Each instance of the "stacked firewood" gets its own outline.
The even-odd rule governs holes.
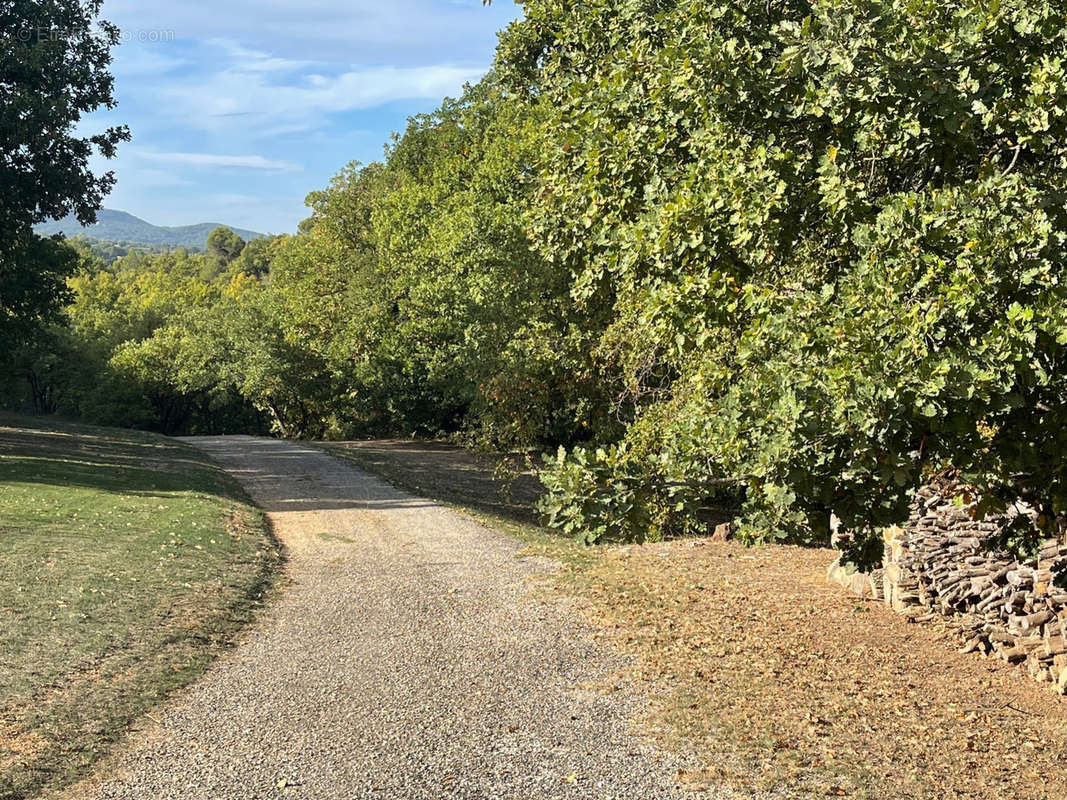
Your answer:
[[[1067,693],[1067,591],[1053,585],[1053,568],[1067,557],[1067,547],[1053,540],[1046,541],[1035,559],[1022,563],[1001,551],[990,550],[989,542],[1011,517],[976,519],[962,487],[950,481],[921,488],[906,526],[886,529],[884,569],[875,574],[850,578],[853,590],[871,587],[863,593],[883,598],[896,611],[918,622],[944,617],[964,636],[963,652],[978,652],[1013,663],[1024,664],[1034,678],[1048,683],[1059,692]],[[1022,505],[1012,514],[1031,513]]]

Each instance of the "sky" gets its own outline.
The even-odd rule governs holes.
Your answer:
[[[102,17],[121,26],[124,40],[114,51],[116,110],[94,112],[78,128],[83,135],[116,123],[129,125],[132,138],[112,161],[94,160],[94,169],[115,171],[118,182],[104,206],[126,211],[161,226],[214,222],[270,233],[292,232],[308,213],[303,200],[310,191],[323,188],[346,163],[379,160],[392,131],[402,131],[410,115],[434,110],[445,96],[458,96],[464,83],[478,80],[491,66],[498,32],[522,11],[508,0],[499,0],[486,7],[478,0],[105,0]]]

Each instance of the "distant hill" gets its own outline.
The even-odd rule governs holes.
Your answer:
[[[97,215],[97,224],[83,228],[73,216],[62,220],[43,223],[34,229],[45,236],[61,233],[70,238],[80,236],[95,240],[141,245],[154,248],[185,248],[191,250],[203,250],[209,233],[221,223],[203,223],[176,227],[156,226],[126,212],[103,208]],[[231,228],[246,241],[265,235],[256,232],[238,228]]]

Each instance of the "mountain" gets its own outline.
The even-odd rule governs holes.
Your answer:
[[[221,223],[203,223],[176,227],[156,226],[128,213],[105,208],[98,212],[96,224],[83,228],[73,216],[56,221],[47,222],[35,227],[36,232],[45,235],[61,233],[70,238],[81,236],[96,240],[120,242],[157,248],[169,248],[204,249],[208,234]],[[238,228],[231,228],[246,241],[265,235],[260,233]]]

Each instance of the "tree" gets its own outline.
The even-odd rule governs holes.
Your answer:
[[[494,446],[519,446],[579,438],[593,404],[583,404],[585,353],[568,334],[567,276],[532,251],[523,217],[537,188],[532,165],[537,157],[541,108],[504,91],[493,72],[457,99],[446,99],[434,113],[415,116],[387,152],[386,163],[359,181],[317,196],[315,219],[319,236],[335,238],[349,263],[363,265],[348,292],[360,310],[354,316],[352,341],[363,346],[357,369],[352,371],[366,419],[377,409],[386,409],[386,428],[431,435],[462,432]],[[355,240],[353,220],[360,220],[363,233]],[[366,223],[353,207],[371,209]]]
[[[1066,381],[1067,217],[1062,176],[1067,157],[1067,24],[1056,2],[910,4],[906,1],[601,0],[581,4],[534,0],[503,39],[501,68],[518,92],[544,99],[555,112],[542,131],[541,190],[531,218],[535,244],[544,257],[571,271],[573,298],[590,313],[589,339],[601,361],[617,368],[625,437],[596,452],[564,456],[550,506],[570,524],[590,510],[593,529],[629,536],[691,528],[694,508],[714,501],[727,484],[739,491],[750,536],[824,540],[831,511],[856,533],[859,550],[885,525],[903,520],[916,487],[931,473],[952,466],[976,486],[991,509],[1021,495],[1039,507],[1048,533],[1067,515]]]
[[[79,263],[79,254],[58,238],[43,238],[31,233],[12,237],[0,243],[0,344],[14,347],[16,342],[30,335],[42,323],[55,318],[60,304],[69,297],[64,281],[75,272]]]
[[[113,108],[113,79],[108,70],[111,49],[118,41],[118,28],[97,18],[102,0],[49,0],[45,1],[9,0],[0,4],[0,27],[5,33],[0,48],[0,183],[0,307],[0,343],[7,342],[41,318],[55,313],[63,297],[63,281],[73,267],[73,261],[60,255],[57,243],[45,244],[31,229],[34,224],[73,213],[84,224],[95,222],[95,214],[114,182],[113,173],[93,174],[89,162],[94,153],[111,159],[118,143],[130,137],[124,126],[81,138],[74,131],[83,115],[100,107]]]
[[[242,273],[257,278],[263,278],[267,276],[281,244],[286,240],[286,236],[271,236],[253,239],[243,246],[238,256],[229,263],[229,270],[231,274]]]
[[[62,410],[70,410],[76,400],[74,396],[80,387],[96,378],[79,347],[79,343],[67,326],[58,324],[41,327],[34,336],[18,343],[8,354],[5,365],[6,373],[0,380],[0,396],[5,407],[41,414],[52,414]]]
[[[220,344],[214,352],[225,352],[225,357],[219,368],[219,380],[228,385],[233,385],[243,398],[256,409],[269,415],[275,433],[288,438],[321,438],[333,425],[342,393],[338,390],[335,371],[319,349],[329,338],[312,338],[311,332],[295,319],[286,294],[278,291],[273,283],[267,287],[238,273],[219,318],[216,335]],[[304,237],[293,237],[284,250],[302,247]]]
[[[208,251],[217,258],[221,265],[228,265],[241,254],[246,245],[244,240],[227,226],[219,226],[212,230],[206,241]]]

